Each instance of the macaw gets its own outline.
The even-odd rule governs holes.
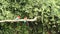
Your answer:
[[[15,20],[19,20],[20,18],[20,16],[17,16]]]
[[[27,21],[27,17],[25,15],[24,19],[25,19],[24,23],[26,23],[26,26],[29,26],[29,23]]]
[[[24,23],[26,23],[27,17],[25,15],[24,20],[25,20]]]

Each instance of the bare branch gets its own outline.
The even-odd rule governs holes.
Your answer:
[[[25,20],[25,19],[13,20],[4,20],[0,21],[1,22],[15,22],[24,21],[36,21],[37,19],[37,17],[33,18],[35,19],[27,19]]]

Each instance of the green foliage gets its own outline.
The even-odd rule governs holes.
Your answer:
[[[4,23],[0,23],[0,34],[47,34],[49,32],[52,34],[58,34],[60,31],[60,11],[59,13],[60,9],[60,0],[0,0],[0,20],[4,20],[13,19],[11,20],[15,19],[19,14],[21,17],[21,18],[25,18],[23,17],[26,16],[29,18],[34,18],[36,16],[40,16],[40,19],[39,17],[36,23],[34,23],[30,24],[31,22],[30,23],[29,22],[30,26],[22,25],[21,27],[21,25],[18,21],[18,23],[7,23],[9,22]],[[31,25],[32,25],[34,27],[30,28]],[[23,24],[23,22],[21,23]]]

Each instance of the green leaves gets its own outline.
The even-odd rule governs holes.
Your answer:
[[[60,12],[59,11],[60,11],[60,0],[52,0],[52,1],[51,0],[0,0],[0,20],[7,20],[8,18],[9,20],[12,19],[12,20],[16,18],[17,15],[20,15],[21,16],[21,18],[24,18],[24,16],[27,16],[28,18],[34,18],[35,16],[38,16],[38,15],[42,17],[40,17],[41,19],[38,20],[38,21],[36,22],[37,23],[37,25],[35,25],[33,24],[34,26],[40,26],[40,25],[43,25],[44,26],[38,27],[39,29],[38,29],[38,33],[41,33],[42,32],[42,27],[45,33],[47,31],[51,29],[51,31],[54,31],[54,33],[56,33],[53,29],[55,26],[59,26],[60,25]],[[15,24],[15,25],[14,24],[10,24],[9,26],[6,25],[7,24],[1,23],[1,26],[3,26],[5,31],[4,34],[9,34],[10,33],[10,34],[13,34],[13,32],[15,32],[15,34],[16,34],[17,31],[19,31],[19,34],[21,34],[21,32],[23,33],[23,30],[21,30],[21,26],[19,25],[17,27],[15,27],[17,24]],[[26,27],[24,28],[25,30],[24,31],[25,34],[28,34],[28,30],[26,29]],[[56,23],[59,23],[59,24],[56,25]],[[55,18],[55,16],[58,18]],[[33,29],[31,29],[31,32]],[[43,24],[41,24],[43,22]],[[10,33],[10,31],[12,32]],[[37,27],[34,27],[37,28]],[[20,31],[22,31],[20,32]],[[1,32],[1,33],[3,33]],[[30,24],[31,25],[31,24]],[[14,25],[14,26],[13,25]],[[24,27],[24,26],[23,26]],[[59,27],[60,28],[60,27]],[[60,30],[60,29],[59,29]],[[16,31],[15,30],[16,30]],[[34,33],[34,32],[33,33]]]

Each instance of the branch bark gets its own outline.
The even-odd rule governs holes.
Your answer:
[[[33,18],[35,19],[27,19],[25,20],[25,19],[13,20],[1,20],[0,22],[15,22],[24,21],[36,21],[37,19],[37,17]]]

